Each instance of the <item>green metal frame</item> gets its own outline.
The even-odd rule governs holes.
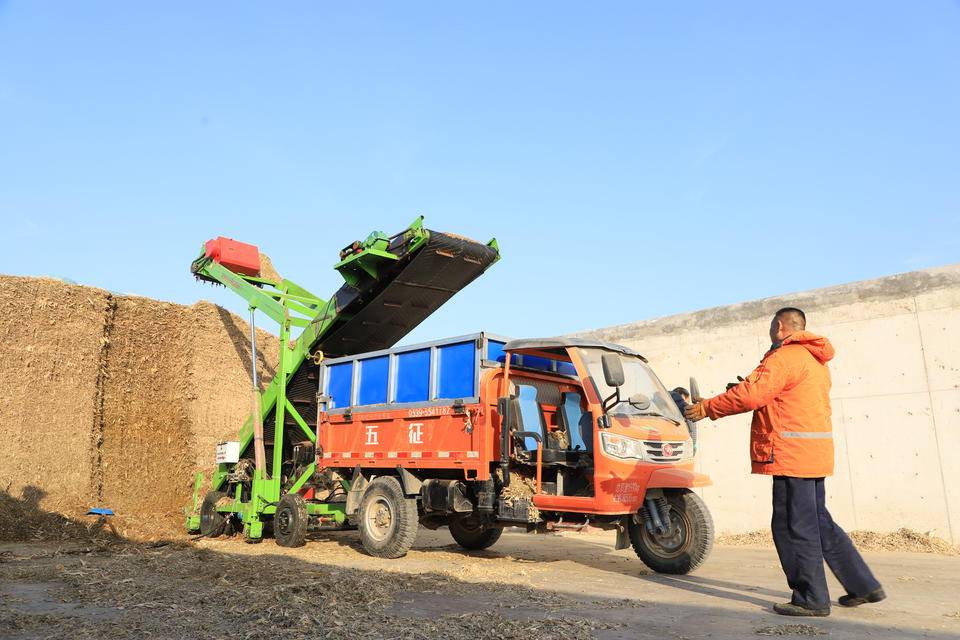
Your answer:
[[[333,300],[324,300],[286,278],[278,282],[263,278],[237,274],[206,256],[203,248],[201,255],[192,264],[192,271],[198,278],[222,284],[246,300],[252,312],[258,310],[279,324],[280,354],[276,375],[261,396],[261,421],[275,408],[274,434],[270,470],[274,471],[281,469],[283,452],[285,417],[289,415],[308,439],[315,444],[316,436],[286,396],[287,384],[307,358],[313,357],[312,348],[339,317]],[[279,477],[268,477],[265,470],[255,470],[249,502],[241,501],[241,486],[237,488],[231,503],[218,507],[218,511],[239,514],[243,523],[245,537],[258,540],[263,534],[264,522],[260,516],[273,514],[283,492]],[[399,259],[388,251],[390,237],[375,231],[366,240],[350,248],[350,254],[334,266],[348,284],[357,284],[362,272],[376,278],[383,264]],[[185,510],[187,530],[199,531],[202,478],[199,473],[194,485],[192,505]],[[414,221],[405,232],[410,252],[415,251],[429,240],[429,231],[424,228],[422,215]],[[338,504],[308,503],[307,510],[311,515],[328,516],[337,523],[345,522],[344,510]],[[241,452],[249,446],[253,438],[253,415],[247,418],[239,434]],[[231,465],[219,463],[211,481],[212,490],[218,490],[224,485]],[[297,492],[314,474],[316,464],[310,464],[288,489],[289,494]],[[302,329],[296,339],[291,339],[295,329]]]

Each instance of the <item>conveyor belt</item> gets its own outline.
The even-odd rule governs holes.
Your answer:
[[[426,244],[408,254],[403,255],[404,247],[391,247],[391,251],[402,258],[375,280],[356,286],[344,285],[335,295],[337,319],[333,324],[314,345],[330,357],[349,355],[392,347],[443,304],[480,275],[499,258],[497,249],[464,237],[431,231]]]

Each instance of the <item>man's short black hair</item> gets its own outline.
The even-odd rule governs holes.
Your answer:
[[[801,309],[794,307],[785,307],[780,309],[776,312],[774,317],[780,319],[793,328],[799,330],[805,329],[806,323],[805,313]]]
[[[689,391],[686,389],[682,387],[677,387],[672,390],[672,393],[675,393],[680,395],[683,396],[689,397],[690,395]]]

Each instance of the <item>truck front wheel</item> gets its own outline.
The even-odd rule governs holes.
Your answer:
[[[714,534],[712,518],[705,504],[699,496],[688,490],[667,492],[666,497],[670,506],[670,528],[662,534],[649,531],[643,522],[634,517],[629,519],[628,529],[633,548],[640,559],[649,567],[658,573],[673,574],[686,574],[692,572],[704,562],[712,549]]]
[[[476,518],[470,516],[462,518],[451,518],[449,522],[449,529],[454,540],[462,547],[468,550],[480,550],[487,549],[498,541],[502,534],[502,528],[487,528]]]
[[[404,556],[415,541],[419,523],[416,499],[406,497],[398,480],[388,475],[374,479],[368,486],[359,505],[359,529],[361,541],[365,550],[373,556],[385,558],[398,558]]]

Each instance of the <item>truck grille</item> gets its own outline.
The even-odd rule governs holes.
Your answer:
[[[660,441],[644,441],[645,452],[649,461],[660,463],[668,463],[677,461],[684,457],[686,442],[682,441],[672,441],[668,442]]]

